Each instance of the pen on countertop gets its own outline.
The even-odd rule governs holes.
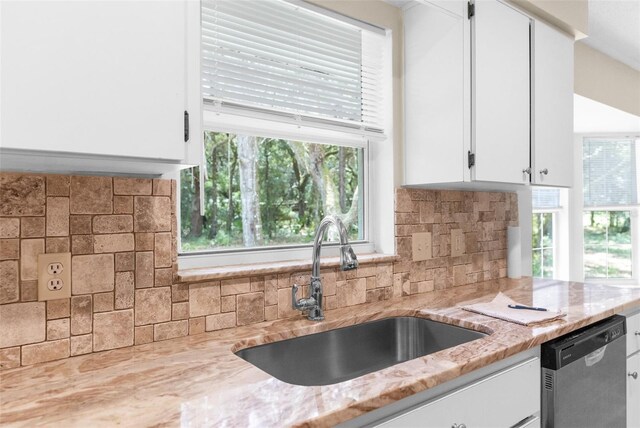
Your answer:
[[[540,307],[536,307],[521,305],[515,304],[517,305],[509,304],[508,307],[514,309],[524,309],[529,310],[544,311],[548,311],[548,309]]]

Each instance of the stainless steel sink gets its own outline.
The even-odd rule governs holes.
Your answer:
[[[239,351],[235,354],[273,376],[287,383],[307,386],[332,384],[351,379],[403,362],[484,337],[484,333],[425,319],[412,317],[394,317],[257,346]]]

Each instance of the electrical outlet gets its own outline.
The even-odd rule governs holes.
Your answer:
[[[48,254],[38,254],[38,300],[41,301],[68,298],[71,296],[71,253],[50,253]]]
[[[432,236],[430,232],[424,232],[420,233],[412,233],[412,255],[413,261],[418,261],[427,260],[432,258]]]

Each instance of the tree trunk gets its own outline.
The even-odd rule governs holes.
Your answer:
[[[261,241],[261,222],[259,201],[258,180],[258,143],[256,137],[251,136],[237,135],[236,139],[237,143],[238,158],[239,162],[240,188],[242,207],[243,242],[245,247],[252,247],[258,245]]]
[[[343,214],[346,210],[346,196],[345,175],[346,163],[345,156],[344,147],[339,147],[338,152],[339,163],[338,174],[339,194],[340,210]]]
[[[231,237],[233,220],[234,209],[233,196],[233,178],[235,174],[235,170],[237,165],[237,152],[232,150],[231,145],[231,139],[229,136],[228,145],[228,171],[229,175],[228,177],[229,185],[228,194],[229,192],[228,201],[228,205],[227,222],[226,227],[228,236]]]
[[[211,180],[212,184],[211,191],[212,202],[209,235],[209,239],[215,239],[217,235],[218,231],[218,175],[217,144],[214,142],[212,149],[211,158]]]
[[[191,202],[191,228],[188,236],[195,238],[199,237],[202,233],[203,221],[200,210],[200,175],[196,168],[191,169],[192,174],[194,186],[194,195]]]

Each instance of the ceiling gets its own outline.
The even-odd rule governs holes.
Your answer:
[[[640,117],[622,111],[590,99],[578,95],[574,95],[574,133],[631,133],[634,135],[640,135]]]
[[[593,48],[635,69],[640,71],[640,0],[589,0],[589,37],[580,41]],[[383,0],[397,7],[402,7],[411,1],[409,0]]]
[[[635,69],[640,71],[640,1],[636,0],[589,0],[589,37],[580,41]]]

